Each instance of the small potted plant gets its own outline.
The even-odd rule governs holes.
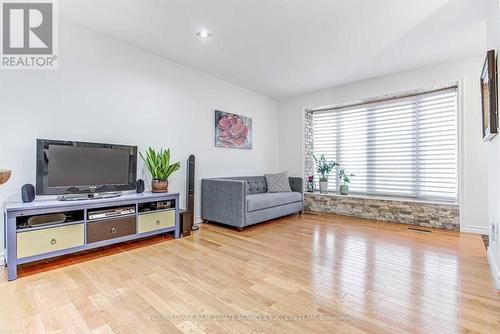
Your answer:
[[[168,192],[168,180],[171,175],[176,171],[180,169],[180,162],[176,162],[170,165],[170,150],[168,149],[166,150],[162,149],[158,152],[151,147],[147,150],[145,158],[141,151],[140,156],[144,161],[146,167],[150,173],[152,178],[151,185],[152,183],[152,192],[157,193]]]
[[[307,191],[309,192],[313,192],[314,190],[314,177],[315,176],[311,175],[307,177]]]
[[[339,172],[339,179],[341,183],[340,188],[340,194],[343,195],[347,195],[349,190],[350,177],[354,176],[356,175],[347,172],[346,170],[342,169]]]
[[[319,159],[317,157],[313,155],[316,165],[316,169],[320,177],[319,176],[320,192],[323,193],[327,193],[328,191],[328,181],[329,175],[330,173],[337,164],[333,161],[327,161],[324,155],[322,154]]]

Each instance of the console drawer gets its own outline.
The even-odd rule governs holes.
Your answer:
[[[98,221],[92,222],[88,222],[87,227],[87,243],[89,243],[106,240],[131,235],[136,233],[136,216],[130,216],[128,217],[124,217],[113,219],[109,219]]]
[[[17,257],[22,258],[65,249],[84,245],[84,224],[76,224],[74,225],[64,226],[17,233]]]
[[[139,215],[138,225],[137,232],[142,233],[175,226],[175,210],[168,210],[170,211],[165,211],[143,214]]]

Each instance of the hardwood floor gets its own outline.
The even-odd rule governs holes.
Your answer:
[[[409,231],[406,226],[337,216],[305,214],[291,216],[252,227],[240,232],[219,225],[205,224],[190,237],[145,245],[140,248],[125,249],[108,256],[79,261],[48,271],[29,274],[13,282],[7,282],[4,268],[0,285],[0,333],[16,332],[175,333],[443,333],[473,332],[500,333],[500,298],[493,286],[481,236],[438,230],[428,234]]]
[[[86,251],[59,257],[25,264],[18,266],[18,278],[20,278],[38,273],[45,272],[51,270],[68,266],[74,264],[91,260],[137,248],[156,243],[174,239],[174,237],[168,234],[155,236],[141,239],[107,246],[92,250]]]

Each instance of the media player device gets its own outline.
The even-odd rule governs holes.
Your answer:
[[[171,201],[170,200],[166,201],[160,201],[151,203],[151,208],[155,210],[160,210],[164,209],[173,208],[175,204]]]
[[[118,197],[122,195],[122,192],[106,192],[102,193],[92,193],[74,194],[70,194],[58,195],[57,198],[60,201],[78,201],[82,200],[99,199],[111,198]]]
[[[135,206],[126,206],[128,207],[113,208],[109,209],[99,210],[88,211],[88,220],[95,220],[99,219],[116,217],[121,216],[127,215],[134,214],[136,213],[136,209]]]

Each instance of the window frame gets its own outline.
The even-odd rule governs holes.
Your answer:
[[[415,149],[415,166],[416,170],[411,178],[416,178],[411,182],[414,189],[414,195],[410,196],[401,195],[389,192],[382,192],[370,190],[370,186],[376,183],[375,181],[370,182],[367,176],[366,192],[354,191],[350,191],[350,194],[371,197],[380,197],[390,199],[403,199],[412,201],[431,202],[437,202],[445,204],[459,204],[461,196],[461,172],[462,158],[461,154],[462,142],[461,106],[462,102],[461,98],[462,96],[459,82],[431,89],[419,90],[399,93],[376,98],[365,99],[354,103],[345,103],[334,106],[325,107],[313,109],[305,109],[305,111],[312,114],[312,138],[314,138],[314,114],[330,114],[334,112],[352,110],[356,108],[366,108],[368,114],[367,119],[370,119],[370,109],[375,109],[395,103],[403,103],[406,101],[414,101],[416,106],[415,109],[415,133],[416,137],[412,143]],[[419,171],[423,159],[419,155],[419,130],[423,125],[418,125],[420,112],[418,105],[421,100],[427,97],[437,96],[441,93],[443,94],[450,93],[455,93],[454,100],[455,104],[454,115],[454,159],[454,170],[453,174],[454,180],[454,197],[450,197],[426,195],[420,195],[422,186],[419,184],[423,174]],[[330,176],[329,182],[335,184],[336,193],[338,191],[340,182],[337,176],[339,171],[342,167],[341,165],[333,170]],[[339,139],[340,135],[339,128],[340,125],[337,119],[335,158],[342,165],[342,159],[337,157],[342,154],[342,150],[339,151]],[[316,169],[313,163],[312,168],[315,176],[314,189],[318,191],[319,185]],[[314,154],[321,154],[321,152],[315,152],[314,143],[311,149]],[[366,127],[366,131],[369,132],[371,127]],[[367,161],[366,166],[367,173],[369,164]],[[366,156],[371,152],[368,149]]]

